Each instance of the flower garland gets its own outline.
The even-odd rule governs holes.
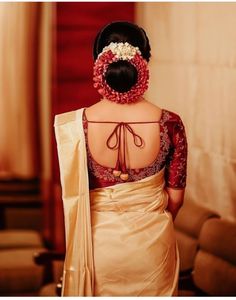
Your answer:
[[[122,104],[131,103],[137,102],[147,89],[148,88],[149,72],[146,60],[142,56],[140,51],[138,47],[135,47],[126,42],[127,43],[117,43],[112,42],[108,46],[104,47],[102,51],[98,56],[95,62],[94,67],[93,74],[94,86],[102,96],[111,101]],[[108,65],[119,60],[126,60],[130,62],[137,70],[137,81],[135,85],[131,87],[130,91],[124,92],[120,92],[116,91],[110,87],[105,80],[105,75],[108,67]]]

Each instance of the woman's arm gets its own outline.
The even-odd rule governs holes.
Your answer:
[[[179,210],[183,204],[186,183],[187,163],[187,141],[184,126],[179,116],[175,115],[174,118],[175,118],[174,122],[169,122],[169,126],[168,128],[170,137],[172,142],[171,145],[172,148],[167,161],[165,173],[166,186],[165,189],[169,197],[167,209],[172,215],[174,220]]]
[[[179,210],[183,204],[185,189],[175,189],[167,187],[166,186],[166,190],[167,192],[169,197],[168,202],[167,210],[172,214],[173,220],[174,221],[176,217]]]

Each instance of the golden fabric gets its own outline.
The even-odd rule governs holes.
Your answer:
[[[64,264],[63,279],[62,296],[93,296],[94,276],[91,227],[89,191],[88,185],[87,162],[87,158],[85,150],[85,141],[82,129],[82,110],[61,114],[56,116],[54,124],[58,150],[58,154],[60,169],[60,174],[62,189],[62,193],[64,212],[66,243],[66,255]]]
[[[82,109],[75,111],[57,115],[55,119],[55,130],[57,142],[63,198],[66,233],[66,256],[64,266],[62,296],[165,296],[176,295],[179,269],[179,257],[171,214],[166,211],[168,197],[164,187],[164,169],[154,175],[135,182],[128,182],[104,188],[100,188],[89,191],[86,149],[82,123]]]

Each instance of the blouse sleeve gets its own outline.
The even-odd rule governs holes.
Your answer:
[[[177,121],[170,123],[172,123],[169,129],[169,131],[171,142],[171,146],[169,155],[167,161],[165,174],[166,186],[171,188],[180,189],[185,188],[186,184],[187,162],[187,142],[185,130],[184,126],[180,117],[178,117]]]

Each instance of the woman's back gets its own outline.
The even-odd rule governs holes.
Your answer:
[[[86,140],[90,189],[109,186],[127,181],[136,181],[155,174],[165,167],[165,173],[166,187],[170,187],[180,189],[185,187],[186,181],[186,159],[187,147],[184,127],[180,117],[174,113],[158,107],[143,99],[135,104],[124,105],[120,105],[104,100],[84,110],[83,119],[83,124]]]
[[[132,128],[134,133],[141,137],[143,142],[141,147],[136,146],[134,142],[134,135],[126,128],[124,137],[124,132],[121,132],[122,145],[125,137],[126,147],[126,167],[130,169],[144,168],[150,165],[156,158],[160,149],[160,127],[159,122],[163,111],[158,107],[144,100],[142,100],[136,103],[129,105],[116,104],[106,100],[103,100],[98,103],[86,109],[86,117],[88,121],[97,121],[100,123],[94,123],[88,122],[88,145],[93,158],[97,162],[103,166],[112,168],[116,165],[117,157],[117,149],[115,150],[110,149],[107,145],[107,140],[118,123],[123,122],[128,124]],[[110,141],[110,144],[114,144],[116,138],[114,134]],[[124,150],[122,146],[122,155],[124,154]],[[117,123],[106,123],[106,121],[113,122]]]

